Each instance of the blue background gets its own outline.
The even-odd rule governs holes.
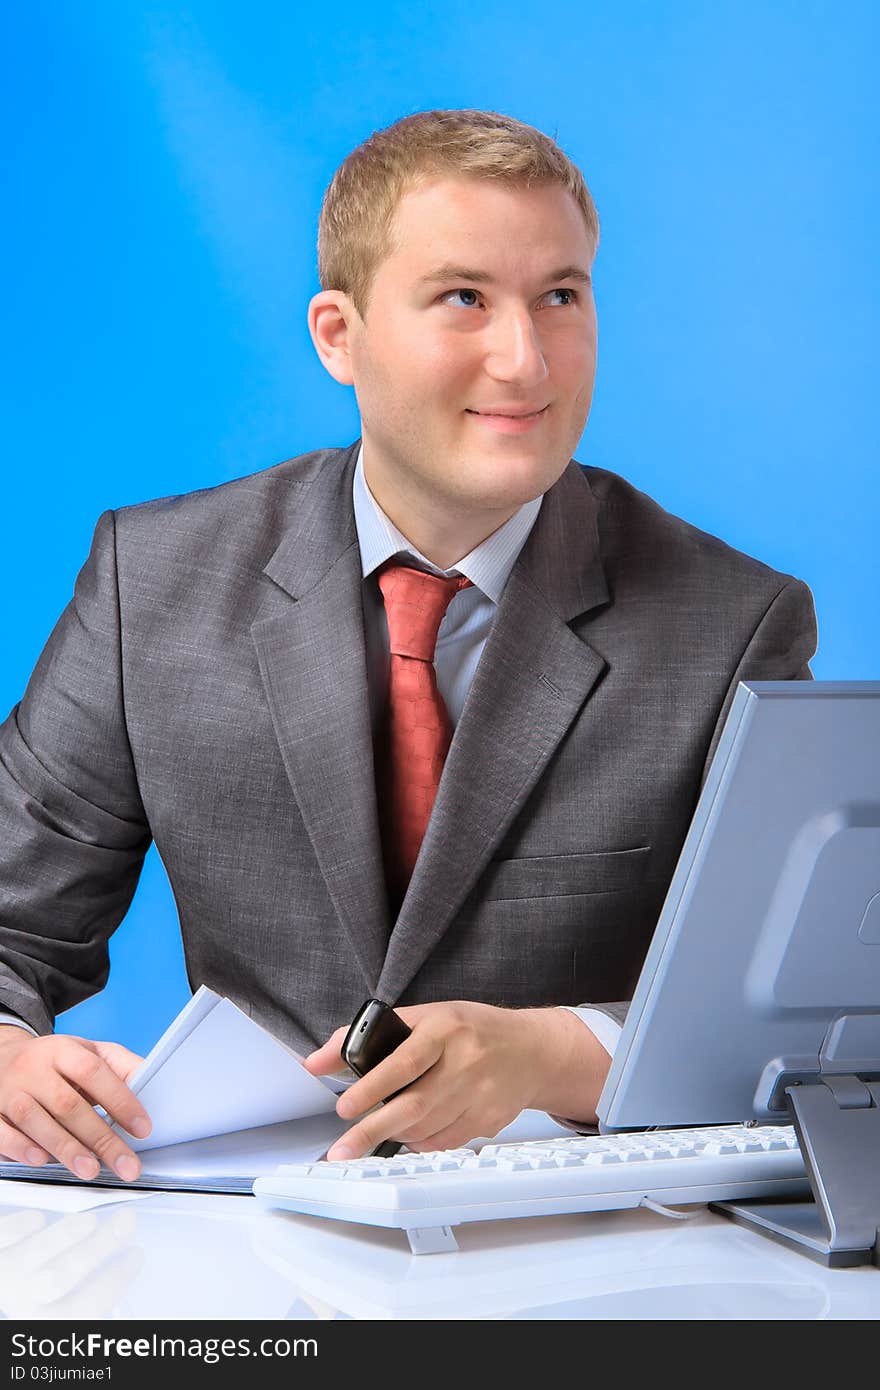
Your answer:
[[[880,677],[876,375],[872,354],[878,323],[877,55],[880,8],[873,0],[710,3],[528,3],[524,0],[298,7],[269,0],[168,5],[30,1],[7,21],[1,101],[7,160],[0,234],[9,325],[2,374],[4,449],[0,563],[4,601],[0,716],[13,706],[86,558],[95,521],[103,509],[219,483],[315,447],[348,444],[359,432],[353,396],[323,372],[306,333],[306,304],[317,288],[315,228],[322,193],[339,161],[373,130],[419,108],[475,106],[507,112],[552,134],[585,172],[603,223],[595,275],[601,350],[594,408],[577,457],[624,474],[671,510],[810,584],[816,597],[821,643],[814,674],[839,679]],[[113,942],[111,983],[105,993],[62,1016],[58,1028],[148,1049],[188,996],[171,892],[152,850],[133,907]]]

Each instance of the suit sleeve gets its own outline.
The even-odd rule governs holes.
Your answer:
[[[739,682],[754,680],[811,680],[812,676],[809,663],[817,648],[817,624],[812,594],[806,584],[792,578],[778,591],[760,617],[732,675],[716,722],[703,769],[701,786],[706,776]],[[579,1006],[598,1010],[622,1026],[629,1007],[628,1000],[609,1003],[592,1003]]]
[[[759,621],[732,677],[715,726],[703,770],[702,783],[706,777],[738,685],[742,681],[795,680],[812,680],[812,674],[809,663],[817,649],[817,623],[812,595],[807,585],[793,578],[776,595]]]
[[[108,940],[129,907],[151,839],[139,791],[125,721],[114,516],[108,511],[98,521],[89,557],[76,582],[74,595],[49,638],[22,699],[0,727],[0,1007],[16,1014],[40,1034],[52,1032],[54,1016],[102,989],[109,974]]]

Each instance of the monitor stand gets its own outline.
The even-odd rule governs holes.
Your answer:
[[[825,1076],[785,1087],[784,1093],[796,1129],[814,1200],[782,1202],[772,1199],[741,1202],[712,1202],[710,1208],[787,1245],[831,1267],[880,1263],[880,1080],[863,1080],[855,1075]]]

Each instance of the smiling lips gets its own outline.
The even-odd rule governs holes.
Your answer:
[[[522,434],[535,427],[544,416],[549,406],[524,414],[521,409],[507,413],[495,411],[489,412],[479,412],[471,409],[466,412],[471,415],[483,425],[497,432],[508,434]]]

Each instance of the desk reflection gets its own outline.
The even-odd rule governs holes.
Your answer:
[[[687,1221],[673,1223],[652,1212],[632,1211],[483,1222],[457,1227],[458,1252],[413,1257],[403,1233],[262,1208],[250,1197],[155,1192],[135,1203],[67,1214],[0,1206],[0,1307],[9,1319],[231,1319],[252,1320],[417,1319],[423,1320],[698,1319],[797,1320],[872,1318],[880,1316],[880,1270],[830,1270],[698,1207]]]
[[[34,1209],[0,1212],[0,1305],[8,1319],[91,1319],[111,1316],[122,1293],[136,1279],[144,1264],[144,1251],[136,1244],[137,1212],[131,1205],[58,1215]]]
[[[635,1211],[583,1217],[535,1218],[457,1227],[458,1252],[413,1257],[401,1232],[349,1227],[287,1212],[270,1212],[253,1229],[254,1252],[298,1289],[300,1297],[310,1296],[339,1317],[379,1319],[749,1319],[817,1320],[830,1316],[834,1282],[840,1271],[827,1271],[800,1256],[752,1239],[700,1208],[684,1225],[665,1224],[662,1218]],[[876,1282],[864,1290],[873,1317],[880,1311],[880,1271]]]

